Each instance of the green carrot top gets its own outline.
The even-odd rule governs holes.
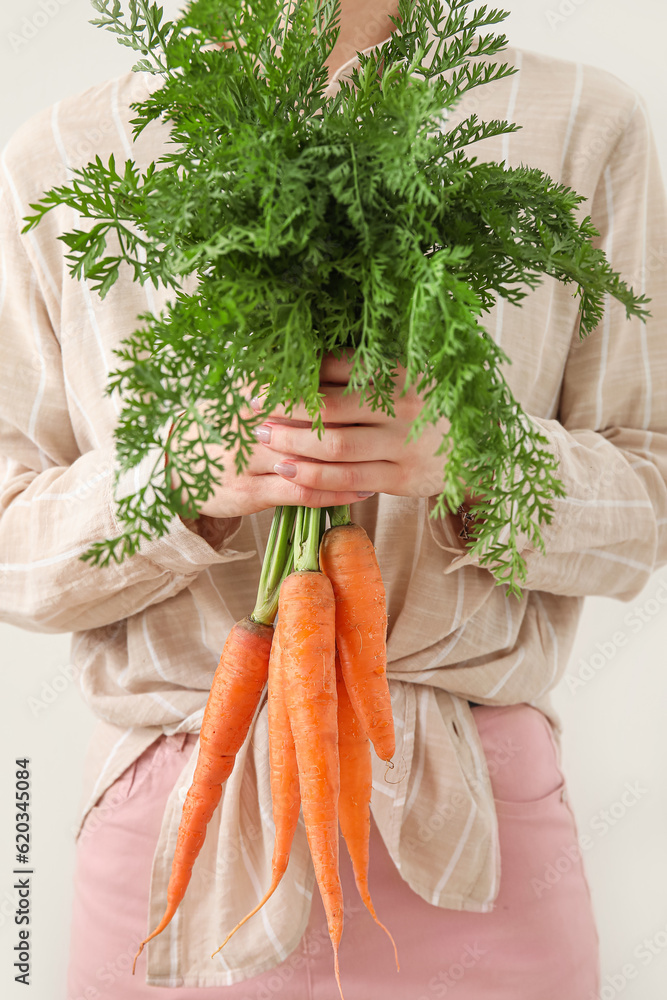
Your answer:
[[[71,275],[87,279],[103,298],[127,265],[138,282],[166,286],[174,295],[160,315],[141,314],[140,325],[115,353],[122,365],[109,375],[108,394],[120,390],[124,405],[116,432],[118,476],[137,464],[175,413],[185,411],[165,449],[195,508],[212,495],[217,463],[180,436],[197,422],[201,439],[235,449],[238,472],[247,464],[259,415],[246,416],[241,388],[266,388],[265,411],[302,398],[320,431],[319,366],[324,353],[352,351],[350,390],[391,415],[397,363],[403,366],[425,402],[411,433],[446,416],[451,426],[442,439],[443,483],[432,514],[442,516],[472,494],[479,517],[472,531],[472,552],[517,596],[526,569],[517,544],[520,531],[536,547],[543,547],[540,528],[553,517],[552,499],[564,493],[545,438],[518,405],[500,370],[508,358],[483,327],[483,318],[499,297],[517,305],[547,275],[571,286],[580,306],[580,336],[591,333],[602,318],[606,294],[620,300],[629,316],[648,317],[646,297],[634,295],[592,241],[598,234],[589,217],[576,220],[583,197],[533,167],[512,168],[466,156],[466,147],[520,127],[504,121],[481,122],[474,113],[448,129],[446,119],[465,94],[517,71],[489,60],[507,47],[506,36],[481,33],[509,16],[485,5],[471,12],[472,0],[400,0],[392,38],[365,56],[334,94],[327,94],[326,60],[338,35],[339,0],[255,0],[250,11],[240,0],[193,0],[177,21],[165,22],[157,4],[131,0],[92,0],[100,15],[95,21],[141,54],[134,69],[160,75],[163,85],[133,107],[135,136],[159,118],[169,123],[172,143],[143,173],[133,161],[96,160],[73,172],[72,182],[47,191],[26,219],[26,232],[56,205],[70,205],[89,223],[59,237],[68,245]],[[136,553],[143,536],[165,534],[174,515],[185,511],[158,463],[148,485],[117,503],[122,535],[95,544],[80,557],[101,565]],[[184,278],[197,277],[195,290],[183,291]],[[508,523],[510,539],[499,538]]]

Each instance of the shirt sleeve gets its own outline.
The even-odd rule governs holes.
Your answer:
[[[582,341],[576,325],[564,371],[557,420],[531,416],[557,459],[559,476],[567,495],[553,500],[553,522],[541,528],[545,554],[529,546],[525,537],[520,546],[528,574],[521,588],[571,596],[602,595],[629,601],[642,591],[653,572],[667,562],[667,273],[663,243],[667,228],[667,200],[655,143],[643,101],[638,97],[633,113],[601,172],[590,213],[600,236],[596,241],[633,291],[649,296],[651,317],[644,325],[638,318],[627,319],[623,305],[607,296],[602,323]],[[466,565],[479,565],[479,558],[464,550],[462,540],[451,546],[452,532],[440,525],[433,535],[440,546],[458,554],[444,570],[446,574]]]
[[[0,182],[0,347],[3,377],[0,398],[0,620],[34,632],[64,632],[90,629],[116,622],[179,593],[210,565],[251,557],[254,552],[237,552],[228,545],[241,526],[241,517],[226,519],[203,518],[187,523],[175,516],[166,535],[159,539],[142,540],[139,553],[103,568],[79,558],[94,542],[119,535],[123,527],[115,519],[115,499],[148,483],[159,449],[149,452],[139,466],[123,476],[114,492],[114,444],[80,453],[68,409],[67,374],[63,369],[62,357],[36,271],[27,252],[8,188]],[[165,424],[163,442],[169,429]]]

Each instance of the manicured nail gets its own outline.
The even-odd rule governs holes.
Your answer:
[[[296,476],[297,469],[296,466],[290,463],[279,463],[274,466],[274,472],[284,477],[292,478]]]
[[[271,427],[263,425],[253,429],[253,433],[258,440],[263,443],[270,443],[271,439]]]
[[[262,404],[260,398],[255,396],[250,399],[250,407],[256,411],[260,411],[262,408]]]
[[[376,494],[375,493],[374,491],[372,492],[358,492],[357,494],[358,498],[363,499],[368,498]]]

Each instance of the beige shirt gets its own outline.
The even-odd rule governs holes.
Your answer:
[[[546,556],[524,547],[528,576],[522,601],[510,598],[464,549],[458,518],[429,519],[431,501],[378,494],[354,511],[375,542],[387,592],[389,674],[397,732],[396,769],[387,781],[384,764],[375,759],[372,811],[385,843],[406,882],[433,905],[481,912],[492,910],[501,877],[497,823],[488,770],[469,704],[529,703],[545,713],[559,735],[561,725],[548,696],[565,672],[585,594],[633,599],[667,557],[667,279],[664,254],[667,202],[644,103],[627,85],[602,70],[510,49],[501,57],[521,68],[518,75],[474,91],[463,100],[451,122],[471,114],[517,121],[523,130],[473,147],[477,157],[539,167],[588,198],[580,214],[591,214],[612,264],[636,290],[651,296],[653,318],[644,326],[611,300],[598,331],[580,343],[573,290],[549,279],[518,308],[499,301],[484,324],[514,362],[505,372],[513,392],[554,448],[566,493],[544,533]],[[68,273],[61,233],[85,224],[67,207],[51,211],[35,231],[19,235],[29,204],[95,156],[132,157],[143,169],[164,151],[167,126],[154,123],[132,144],[129,103],[144,98],[161,80],[132,72],[40,112],[15,133],[2,155],[0,208],[2,385],[0,404],[0,619],[31,631],[72,633],[72,653],[84,699],[100,721],[86,763],[81,822],[113,781],[161,734],[198,733],[211,680],[228,631],[253,605],[272,512],[224,521],[204,518],[187,526],[176,517],[167,536],[148,541],[132,559],[102,570],[78,559],[92,542],[118,534],[113,491],[114,439],[121,401],[103,394],[108,372],[119,364],[112,352],[135,328],[139,312],[160,310],[168,293],[134,283],[126,270],[104,301]],[[267,711],[264,699],[208,831],[188,892],[169,928],[148,947],[148,983],[163,986],[227,985],[275,966],[296,946],[306,926],[314,882],[303,826],[299,826],[287,875],[279,891],[213,961],[210,954],[268,887],[274,834],[267,762]],[[182,802],[194,768],[196,747],[167,804],[155,855],[147,929],[161,918]],[[117,495],[147,482],[158,448],[124,479]]]

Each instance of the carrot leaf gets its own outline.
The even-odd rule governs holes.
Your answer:
[[[189,0],[178,20],[164,23],[162,8],[145,1],[93,0],[98,24],[142,56],[134,68],[162,79],[146,100],[132,104],[135,137],[159,119],[171,128],[164,154],[143,173],[129,158],[122,166],[98,157],[31,207],[26,232],[56,205],[68,205],[93,222],[90,229],[63,234],[71,273],[105,296],[127,266],[137,282],[164,286],[172,295],[160,315],[140,314],[137,329],[121,343],[106,392],[120,392],[124,404],[116,431],[117,477],[137,466],[174,412],[185,411],[174,432],[170,460],[195,509],[212,495],[218,465],[196,445],[217,441],[235,452],[237,473],[247,466],[261,415],[246,416],[239,386],[264,394],[265,410],[303,399],[317,432],[323,431],[318,371],[324,353],[350,351],[353,368],[349,385],[375,408],[394,414],[395,365],[404,366],[426,401],[412,433],[445,416],[452,426],[442,442],[443,478],[433,516],[455,510],[468,490],[478,502],[473,548],[498,581],[518,596],[525,566],[519,550],[521,536],[537,547],[561,489],[555,458],[510,391],[501,368],[511,362],[484,328],[484,318],[499,298],[518,305],[547,276],[570,286],[579,300],[581,338],[601,322],[607,296],[614,296],[630,315],[645,320],[647,299],[632,292],[593,243],[597,233],[589,218],[577,220],[582,197],[535,168],[479,162],[467,150],[480,140],[513,132],[521,126],[507,121],[480,121],[474,114],[450,126],[447,120],[466,94],[518,72],[495,59],[508,40],[492,31],[509,13],[465,0],[400,0],[392,38],[366,54],[334,93],[327,93],[327,60],[339,32],[340,0],[252,0]],[[142,539],[165,534],[181,508],[159,461],[146,488],[117,502],[122,535],[93,544],[80,558],[102,566],[136,553]],[[198,441],[180,438],[197,422]],[[206,419],[196,404],[209,403]]]

